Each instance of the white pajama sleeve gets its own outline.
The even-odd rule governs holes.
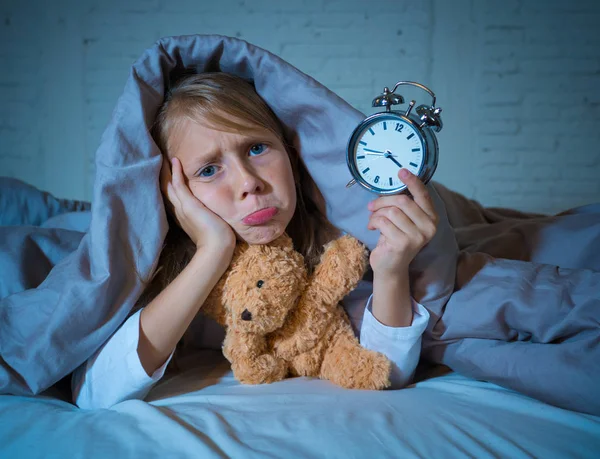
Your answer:
[[[421,337],[427,326],[429,318],[429,313],[424,307],[411,298],[413,309],[413,320],[411,326],[405,327],[389,327],[378,321],[372,314],[372,294],[366,306],[360,331],[360,342],[363,347],[382,353],[392,362],[391,383],[390,389],[398,389],[410,384],[420,357],[421,345]]]
[[[95,354],[91,357],[73,373],[72,382],[73,402],[81,408],[88,409],[108,408],[122,401],[133,399],[143,399],[153,385],[161,379],[173,353],[169,357],[165,363],[150,376],[145,371],[140,361],[137,350],[139,338],[140,316],[141,310],[130,317]]]

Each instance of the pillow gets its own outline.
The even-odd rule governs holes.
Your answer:
[[[58,199],[48,192],[43,191],[16,178],[4,177],[0,177],[0,226],[25,225],[29,225],[38,226],[50,218],[61,213],[71,211],[90,210],[90,203],[79,201],[62,199]]]

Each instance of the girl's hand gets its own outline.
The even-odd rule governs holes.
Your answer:
[[[369,203],[368,208],[372,212],[368,225],[368,229],[379,230],[381,234],[376,247],[370,254],[370,263],[374,274],[381,274],[392,275],[407,272],[410,263],[418,253],[435,235],[439,218],[427,189],[420,179],[405,169],[401,169],[398,175],[413,196],[414,200],[407,195],[382,196]],[[406,170],[406,176],[403,175]]]
[[[224,220],[209,209],[198,199],[193,195],[185,180],[181,163],[176,157],[172,159],[172,172],[167,159],[164,156],[160,179],[162,192],[167,198],[167,206],[179,225],[192,240],[198,249],[204,249],[208,248],[230,250],[232,255],[236,240],[235,234],[232,229]]]

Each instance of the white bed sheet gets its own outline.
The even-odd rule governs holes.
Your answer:
[[[346,390],[316,379],[296,378],[269,385],[249,386],[238,384],[221,354],[213,351],[202,351],[188,358],[180,373],[162,381],[152,390],[145,401],[126,401],[106,410],[86,411],[48,395],[34,397],[0,396],[0,458],[162,458],[166,457],[305,458],[342,457],[346,458],[435,457],[597,457],[600,452],[600,418],[556,408],[494,385],[450,373],[430,378],[400,391],[362,391]]]

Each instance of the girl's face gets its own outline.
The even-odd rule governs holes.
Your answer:
[[[175,129],[170,140],[171,154],[180,160],[191,192],[209,209],[229,224],[240,238],[251,244],[262,244],[270,242],[282,234],[291,220],[296,206],[296,192],[291,163],[283,144],[272,134],[265,130],[258,130],[251,136],[241,134],[218,131],[191,121],[186,121],[179,128]]]

